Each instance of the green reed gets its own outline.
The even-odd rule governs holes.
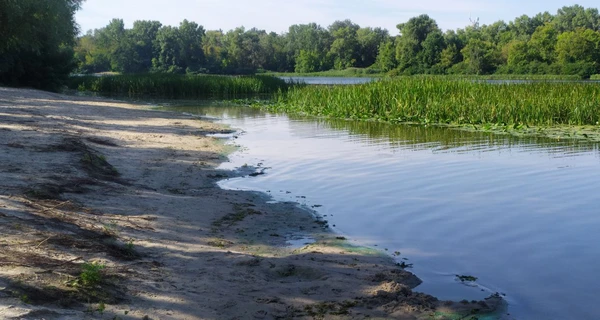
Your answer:
[[[148,97],[170,99],[188,99],[214,97],[219,98],[253,94],[267,94],[287,90],[288,84],[281,79],[269,76],[228,76],[206,75],[181,75],[159,74],[147,74],[143,75],[90,76],[81,76],[71,77],[68,84],[68,88],[83,91],[87,91],[110,95],[134,97]]]
[[[489,75],[448,75],[442,76],[451,79],[459,79],[482,80],[543,80],[576,81],[583,80],[580,75],[562,75],[540,74],[538,75],[534,74],[493,74]]]
[[[348,119],[366,119],[393,122],[435,123],[452,124],[551,125],[561,124],[596,125],[600,120],[600,83],[561,82],[503,83],[490,83],[472,80],[422,76],[387,79],[366,84],[346,86],[314,86],[294,87],[285,92],[281,92],[276,95],[276,103],[270,106],[271,110]]]

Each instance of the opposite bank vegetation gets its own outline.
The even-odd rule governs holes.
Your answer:
[[[521,82],[501,81],[490,82],[481,78],[434,76],[422,76],[387,78],[365,84],[351,85],[325,85],[309,86],[297,83],[288,83],[278,78],[266,76],[252,76],[234,77],[230,76],[140,75],[123,75],[102,77],[73,77],[70,82],[70,88],[110,95],[178,99],[227,98],[240,98],[248,95],[267,94],[270,99],[256,101],[251,105],[272,111],[332,118],[432,125],[458,126],[465,129],[528,134],[538,134],[556,137],[575,137],[600,140],[600,82],[552,81],[525,81]]]

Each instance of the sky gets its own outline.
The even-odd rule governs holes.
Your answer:
[[[235,0],[86,0],[76,18],[82,32],[105,27],[113,17],[123,19],[127,28],[131,28],[135,20],[158,20],[164,25],[178,25],[184,19],[196,22],[208,30],[220,30],[227,31],[243,25],[247,29],[255,27],[269,32],[284,33],[292,24],[303,24],[315,22],[326,28],[335,21],[349,19],[363,27],[381,27],[389,30],[392,35],[397,35],[396,25],[421,14],[427,14],[438,22],[443,30],[463,28],[478,17],[480,24],[489,24],[499,20],[510,21],[523,14],[532,15],[546,11],[555,14],[560,7],[579,4],[587,8],[600,8],[599,0],[581,0],[577,1],[557,0],[423,0]]]

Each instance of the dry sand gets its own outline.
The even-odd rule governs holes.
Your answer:
[[[148,106],[128,104],[106,99],[72,97],[33,90],[0,88],[0,262],[0,319],[363,319],[442,319],[442,314],[468,314],[474,310],[485,312],[502,304],[497,296],[482,302],[451,303],[411,291],[421,282],[414,275],[399,268],[390,257],[370,250],[352,247],[327,229],[324,222],[291,203],[268,204],[266,197],[256,193],[222,190],[214,184],[220,178],[241,174],[214,169],[226,158],[224,144],[206,134],[228,131],[221,126],[189,115],[149,110]],[[316,243],[299,248],[286,247],[286,241],[303,237],[317,239]]]

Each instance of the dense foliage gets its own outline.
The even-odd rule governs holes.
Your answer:
[[[62,85],[76,65],[73,58],[73,49],[78,31],[74,18],[74,14],[83,0],[0,0],[0,84],[16,86],[27,86],[46,89],[56,90]]]
[[[314,23],[291,26],[285,34],[268,33],[262,30],[238,28],[225,32],[220,30],[206,31],[201,25],[185,20],[177,27],[163,26],[158,21],[136,21],[131,29],[126,29],[122,20],[114,19],[104,28],[91,31],[79,38],[76,54],[81,72],[116,71],[126,73],[160,72],[183,73],[251,73],[262,70],[304,73],[351,68],[369,68],[373,70],[398,74],[551,74],[576,75],[584,79],[600,72],[600,17],[599,10],[576,5],[562,8],[553,15],[547,12],[531,17],[523,15],[510,22],[499,21],[489,25],[481,25],[475,20],[467,28],[443,32],[432,18],[424,14],[397,25],[400,36],[391,36],[388,31],[380,28],[364,28],[348,20],[335,22],[326,29]]]
[[[402,122],[460,124],[489,124],[514,127],[527,125],[546,126],[567,124],[572,125],[597,125],[600,121],[600,85],[595,83],[573,82],[536,82],[516,84],[454,79],[443,76],[415,76],[382,80],[361,85],[343,86],[314,86],[294,87],[285,92],[278,94],[278,102],[270,106],[271,110],[337,118],[366,119],[390,122]]]
[[[134,97],[149,97],[165,99],[225,98],[247,97],[247,95],[268,94],[286,91],[289,85],[285,81],[275,77],[267,76],[233,76],[199,75],[152,74],[144,75],[121,75],[96,77],[98,76],[77,76],[70,79],[68,84],[69,88],[85,91],[101,93],[101,94]]]

